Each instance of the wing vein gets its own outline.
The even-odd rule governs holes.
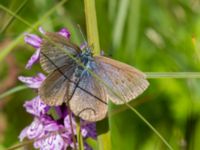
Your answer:
[[[45,56],[57,69],[56,70],[60,73],[70,82],[76,85],[77,84],[77,83],[73,81],[63,73],[61,69],[49,58],[48,57],[46,54],[41,51],[41,54]],[[107,103],[98,97],[94,95],[88,91],[84,89],[78,85],[77,85],[78,86],[74,88],[79,88],[91,96],[97,99],[101,102],[105,104],[106,106],[107,104]]]

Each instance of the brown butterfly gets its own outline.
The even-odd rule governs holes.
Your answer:
[[[149,84],[145,77],[143,73],[136,69],[128,65],[112,59],[101,56],[92,56],[91,48],[87,47],[83,50],[82,50],[77,46],[59,34],[57,33],[47,32],[46,35],[48,39],[43,39],[41,46],[41,53],[40,62],[43,69],[45,71],[49,74],[39,89],[39,94],[42,100],[47,104],[51,106],[55,106],[60,105],[64,102],[68,104],[73,113],[78,116],[85,120],[90,121],[97,121],[103,119],[106,115],[108,107],[107,104],[109,99],[116,104],[123,104],[135,98],[143,92],[147,88]],[[76,59],[72,59],[70,55],[74,57]]]

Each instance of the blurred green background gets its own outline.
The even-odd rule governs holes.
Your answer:
[[[101,49],[105,51],[105,55],[124,62],[134,66],[145,72],[198,72],[200,68],[200,0],[134,0],[96,0],[96,4],[99,34]],[[181,150],[200,150],[200,79],[169,79],[148,79],[151,85],[145,93],[131,103],[166,139],[174,149]],[[24,68],[27,61],[35,50],[30,46],[26,45],[21,37],[30,28],[17,19],[13,18],[13,21],[6,27],[7,22],[12,18],[9,14],[0,9],[0,30],[4,31],[0,33],[0,94],[4,93],[12,88],[22,84],[16,79],[20,75],[34,75],[38,72],[42,71],[38,64],[34,66],[32,70],[25,70]],[[135,149],[142,150],[161,150],[167,148],[149,127],[130,110],[124,106],[111,106],[110,109],[111,118],[109,119],[110,125],[109,132],[105,136],[110,135],[110,141],[103,137],[104,144],[111,144],[112,150],[131,150]],[[48,31],[56,31],[63,27],[67,27],[72,32],[72,41],[78,44],[84,42],[76,25],[79,24],[86,36],[85,26],[84,9],[83,0],[68,0],[65,4],[54,11],[49,17],[41,20],[42,16],[48,13],[59,1],[57,0],[28,0],[18,13],[24,19],[33,25],[39,21],[39,25]],[[25,101],[33,98],[37,94],[29,88],[0,99],[0,150],[14,145],[19,143],[18,138],[20,131],[32,121],[32,116],[28,115],[22,106]],[[13,0],[0,0],[0,4],[5,6],[14,12],[22,5],[23,1]],[[8,55],[3,55],[8,51]]]

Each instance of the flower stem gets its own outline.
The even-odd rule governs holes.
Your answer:
[[[74,146],[74,149],[77,150],[77,144],[76,146],[77,141],[75,137],[73,126],[72,119],[72,113],[70,109],[68,109],[69,117],[70,125],[72,134],[72,138]],[[69,106],[69,104],[66,105]]]
[[[92,46],[93,47],[93,51],[94,55],[98,55],[100,52],[100,48],[99,39],[97,23],[96,12],[95,4],[95,0],[84,0],[85,15],[86,21],[87,34],[87,38],[89,46]]]
[[[81,130],[80,118],[76,118],[76,129],[77,135],[78,149],[80,150],[84,150],[84,146],[83,141]]]

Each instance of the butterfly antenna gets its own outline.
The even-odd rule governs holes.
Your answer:
[[[84,44],[85,43],[88,45],[85,37],[79,24],[77,24],[77,26],[81,34],[82,38],[84,40]]]

